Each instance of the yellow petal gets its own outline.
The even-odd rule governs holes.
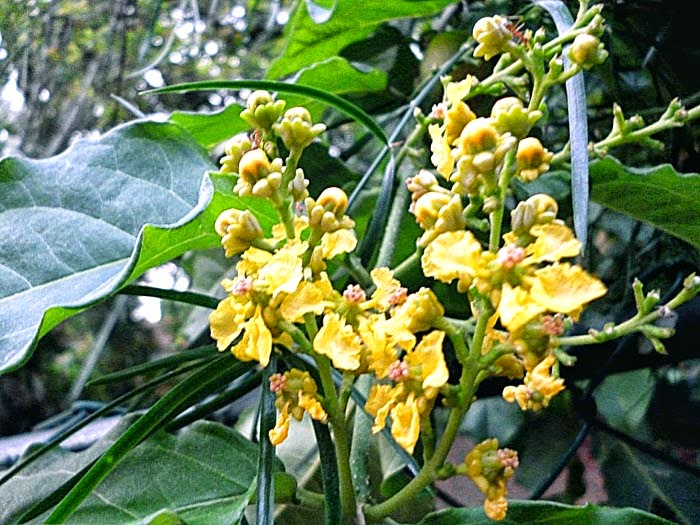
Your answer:
[[[422,338],[422,339],[415,349],[406,355],[405,360],[410,369],[416,367],[420,367],[423,379],[422,384],[423,389],[433,388],[439,389],[446,384],[449,378],[449,372],[443,355],[442,346],[445,333],[438,330],[434,330]]]
[[[306,411],[312,419],[326,423],[328,415],[319,401],[314,397],[299,391],[298,400],[298,405]]]
[[[358,335],[354,331],[352,326],[346,324],[344,320],[337,314],[331,313],[324,317],[323,325],[315,337],[313,344],[315,351],[330,358],[334,366],[342,370],[354,370],[358,368],[360,364],[361,348],[361,341]]]
[[[565,263],[552,265],[539,269],[535,273],[535,279],[530,292],[533,299],[545,309],[554,312],[568,314],[576,314],[583,305],[604,295],[608,291],[601,281],[578,266]]]
[[[322,257],[325,259],[329,259],[337,255],[344,253],[348,253],[355,249],[357,243],[357,239],[352,231],[347,229],[341,229],[331,233],[325,233],[322,237],[321,241]]]
[[[469,281],[476,276],[479,271],[485,267],[485,263],[481,257],[482,251],[481,245],[471,232],[464,230],[441,233],[428,245],[421,258],[422,266],[425,275],[447,283],[457,279],[461,281]]]
[[[372,428],[372,433],[376,433],[385,428],[386,420],[390,410],[397,404],[395,399],[400,389],[390,385],[376,384],[371,387],[366,403],[365,408],[367,413],[375,417],[375,423]]]
[[[554,262],[564,258],[574,257],[578,255],[580,251],[580,242],[574,236],[573,232],[565,224],[558,222],[552,222],[546,224],[536,225],[531,228],[530,233],[536,237],[535,241],[527,247],[528,257],[522,262],[525,264],[547,261]]]
[[[547,309],[542,305],[536,302],[527,291],[520,287],[511,287],[509,283],[505,282],[502,287],[500,300],[498,307],[498,311],[502,325],[508,330],[512,332],[516,331],[537,315],[544,312]]]
[[[264,368],[269,363],[272,347],[272,336],[262,317],[261,306],[258,306],[252,318],[245,323],[244,330],[244,335],[240,342],[231,349],[235,357],[242,361],[249,361],[253,360],[258,361]]]
[[[438,124],[430,124],[428,129],[431,140],[431,153],[432,151],[431,161],[439,173],[446,179],[448,179],[454,167],[454,159],[451,154],[451,149],[443,131]]]
[[[392,424],[391,429],[391,433],[397,443],[410,454],[412,454],[420,433],[420,416],[418,408],[413,395],[411,393],[405,403],[398,403],[391,411]]]
[[[318,315],[322,314],[327,303],[323,302],[327,295],[323,287],[317,286],[316,282],[303,281],[294,292],[287,295],[282,302],[279,308],[279,312],[282,318],[287,321],[293,323],[301,322],[305,313],[312,313]]]
[[[382,313],[365,317],[360,317],[358,323],[358,333],[366,348],[366,352],[369,369],[372,370],[377,378],[381,379],[387,376],[390,367],[398,358],[398,352],[387,330],[387,323]]]
[[[228,296],[219,303],[216,309],[209,315],[211,337],[217,341],[217,348],[221,351],[226,349],[238,336],[241,332],[248,317],[253,314],[254,306],[248,299],[237,296]]]
[[[302,279],[303,275],[301,258],[291,249],[282,249],[273,256],[259,271],[253,286],[263,289],[274,298],[281,293],[293,293]]]
[[[372,294],[371,299],[371,306],[382,312],[387,311],[391,306],[395,306],[393,299],[398,291],[402,289],[401,283],[397,279],[393,278],[393,271],[386,267],[380,267],[372,270],[370,273],[372,280],[375,286],[375,290]]]
[[[236,264],[236,269],[240,277],[251,276],[255,276],[260,269],[272,258],[272,254],[264,250],[252,247],[251,247],[242,254],[240,261]]]
[[[288,436],[290,421],[289,408],[290,402],[286,402],[277,419],[275,427],[268,432],[269,440],[274,446],[281,444]]]

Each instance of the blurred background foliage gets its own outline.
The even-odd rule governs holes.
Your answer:
[[[26,155],[37,159],[59,154],[81,137],[92,137],[134,117],[166,118],[174,111],[217,112],[241,101],[247,94],[224,91],[196,92],[179,95],[139,95],[144,90],[184,82],[211,79],[265,78],[271,67],[284,71],[275,59],[284,54],[295,11],[306,5],[322,9],[324,2],[277,0],[128,0],[94,1],[6,0],[0,3],[0,155]],[[681,316],[678,335],[668,346],[670,357],[656,355],[634,341],[626,341],[629,351],[612,348],[579,349],[579,366],[570,371],[571,394],[548,415],[532,418],[494,408],[478,409],[465,426],[465,436],[477,439],[495,427],[505,443],[522,451],[520,482],[529,490],[535,490],[543,472],[554,467],[578,429],[576,401],[596,377],[603,383],[594,396],[605,422],[697,467],[700,429],[695,416],[700,408],[700,365],[696,329],[700,308],[696,300]],[[114,371],[206,339],[206,314],[181,305],[131,297],[110,301],[68,321],[45,337],[27,366],[0,378],[0,436],[29,431],[35,424],[69,407],[82,393],[81,369],[90,355],[102,353],[95,370],[99,373]],[[607,27],[604,40],[611,58],[586,74],[591,140],[605,138],[612,122],[612,102],[620,102],[627,117],[637,113],[651,123],[676,95],[688,106],[700,103],[700,52],[695,19],[672,0],[605,0]],[[542,24],[553,34],[553,26],[541,9],[517,0],[461,1],[451,4],[433,18],[385,20],[339,47],[338,54],[362,71],[377,72],[377,83],[344,95],[370,112],[388,129],[392,129],[420,85],[464,43],[478,17],[498,13],[513,15],[513,22],[534,29]],[[634,310],[629,284],[635,276],[670,293],[680,276],[700,267],[697,249],[652,227],[592,203],[587,265],[611,285],[609,296],[588,313],[581,324],[589,327],[610,316],[620,320]],[[686,523],[700,523],[697,513],[698,478],[690,475],[677,483],[659,481],[678,471],[661,462],[650,476],[642,467],[649,458],[599,428],[587,445],[595,451],[606,479],[607,495],[613,503],[645,507]],[[337,114],[325,113],[330,129],[327,143],[309,149],[303,161],[341,182],[356,181],[378,150]],[[639,167],[670,163],[678,172],[700,172],[700,132],[690,125],[656,137],[666,145],[661,151],[629,145],[613,153],[626,164]],[[194,289],[214,295],[219,278],[231,264],[218,253],[197,253],[145,275],[146,281],[157,286]],[[548,147],[556,152],[567,140],[565,93],[554,91],[549,99],[549,114],[540,128]],[[554,195],[566,211],[570,197],[567,173],[555,172],[522,189],[523,194],[544,189]],[[579,452],[570,464],[570,478],[560,498],[572,501],[585,492],[587,460]],[[455,66],[453,77],[486,76],[492,64],[466,57]],[[535,424],[541,433],[559,432],[562,450],[538,450],[539,440],[519,430]],[[109,384],[88,390],[90,399],[109,401],[135,384]],[[484,96],[469,103],[478,113],[488,111],[491,101]],[[368,217],[375,203],[370,196],[358,212]],[[441,94],[437,90],[421,107],[427,113]],[[632,478],[645,487],[630,490],[621,483]],[[601,364],[615,352],[623,356],[605,367]],[[304,75],[293,68],[283,74],[292,79]],[[483,395],[496,394],[503,385],[495,384]],[[412,223],[402,225],[410,233]]]

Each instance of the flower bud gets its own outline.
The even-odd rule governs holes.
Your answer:
[[[266,176],[271,171],[271,165],[266,153],[261,149],[255,149],[247,152],[241,157],[239,165],[239,176],[244,179],[250,182],[256,181]]]
[[[247,134],[243,133],[235,136],[229,140],[225,147],[225,151],[226,155],[220,159],[221,171],[227,173],[237,173],[239,170],[239,163],[244,153],[251,149],[252,144]]]
[[[444,308],[432,290],[422,287],[415,293],[410,295],[407,299],[402,308],[407,318],[407,327],[409,331],[415,333],[427,330],[432,326],[433,321],[444,315]]]
[[[528,111],[521,100],[515,97],[506,97],[496,101],[491,110],[491,118],[494,119],[496,129],[501,133],[509,132],[515,137],[520,138],[525,137],[536,121],[541,118],[542,112],[538,110]]]
[[[438,192],[431,191],[422,195],[416,202],[414,209],[416,220],[423,230],[428,230],[433,228],[438,219],[438,215],[441,208],[447,204],[450,200],[450,195]]]
[[[274,125],[273,128],[281,137],[285,145],[289,150],[296,149],[302,149],[306,147],[321,133],[325,131],[326,126],[320,123],[316,124],[312,123],[311,115],[307,109],[302,107],[295,107],[286,111],[280,123]]]
[[[537,138],[532,137],[528,137],[521,140],[519,143],[516,155],[516,159],[518,167],[518,177],[527,182],[533,181],[541,174],[546,172],[549,168],[549,162],[551,161],[553,154],[543,147],[541,143]]]
[[[446,113],[445,120],[445,136],[448,143],[450,146],[459,137],[462,131],[467,124],[476,118],[475,113],[471,110],[467,104],[462,101],[459,101],[452,105]]]
[[[497,145],[499,135],[493,124],[492,119],[484,118],[478,118],[468,123],[463,130],[459,138],[459,144],[462,151],[466,154],[473,154],[494,149]]]
[[[241,253],[250,247],[252,241],[263,237],[263,231],[257,219],[253,213],[248,210],[228,209],[221,213],[218,217],[215,224],[215,230],[222,238],[221,242],[225,249],[225,256],[229,257],[237,253]]]
[[[507,51],[508,45],[511,41],[512,35],[507,26],[507,19],[498,15],[491,17],[484,17],[477,21],[473,28],[473,38],[479,43],[474,52],[474,56],[479,57],[483,56],[487,62],[493,56]]]
[[[309,184],[309,180],[305,178],[303,169],[298,168],[295,173],[294,177],[288,186],[288,192],[292,197],[295,202],[300,202],[310,195],[307,189]]]
[[[571,60],[586,70],[595,65],[602,63],[607,58],[608,53],[604,48],[604,44],[600,42],[598,37],[588,34],[580,34],[574,40],[570,48],[569,53]]]
[[[283,110],[286,102],[282,100],[273,101],[269,92],[261,90],[252,92],[246,102],[246,109],[241,112],[240,116],[253,127],[268,130],[277,121]]]
[[[317,205],[321,206],[327,210],[332,211],[335,216],[339,218],[342,217],[347,209],[348,203],[348,199],[346,193],[341,189],[337,187],[331,187],[325,189],[319,196],[316,202]]]

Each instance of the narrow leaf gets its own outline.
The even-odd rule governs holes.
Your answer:
[[[510,501],[506,519],[498,522],[502,525],[530,525],[546,523],[561,525],[607,525],[611,524],[622,525],[671,525],[671,522],[637,509],[594,506],[589,504],[581,507],[565,505],[552,502]],[[491,525],[495,522],[487,518],[481,508],[442,510],[428,515],[421,521],[419,525]]]
[[[571,173],[573,216],[575,233],[581,243],[582,251],[586,248],[587,240],[589,187],[588,172],[588,135],[586,94],[583,74],[578,74],[566,81],[566,85],[569,126],[571,157]],[[537,0],[536,3],[548,11],[554,21],[559,34],[565,33],[574,22],[566,5],[560,0]],[[571,66],[567,55],[565,51],[562,55],[565,68]]]
[[[96,488],[67,522],[76,524],[101,523],[132,525],[143,523],[186,523],[192,525],[226,525],[237,523],[253,495],[255,488],[257,447],[238,433],[218,423],[198,422],[176,435],[159,432],[128,453],[107,479]],[[0,496],[2,521],[13,515],[31,500],[43,497],[46,492],[60,486],[63,480],[75,475],[115,441],[129,423],[126,421],[88,450],[78,453],[56,450],[39,465],[26,472],[25,476],[15,479],[4,488]],[[40,523],[45,523],[46,516],[39,516]]]
[[[359,107],[336,95],[323,90],[309,86],[266,80],[212,80],[178,84],[148,91],[147,93],[161,94],[166,93],[181,93],[193,91],[255,89],[261,89],[275,92],[299,95],[326,103],[363,125],[377,138],[384,144],[388,145],[388,139],[383,130],[372,117]]]
[[[142,441],[175,416],[202,398],[250,369],[250,365],[242,363],[231,363],[231,356],[222,356],[197,370],[169,391],[132,425],[120,437],[96,462],[54,510],[46,521],[53,523],[63,523],[78,507],[85,499],[116,466],[125,455]],[[229,361],[228,366],[223,366],[225,361]]]

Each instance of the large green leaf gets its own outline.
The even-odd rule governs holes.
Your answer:
[[[347,45],[367,37],[381,23],[399,19],[434,15],[447,5],[451,4],[454,0],[425,0],[421,1],[409,0],[368,0],[359,4],[354,0],[338,0],[333,13],[328,22],[317,24],[309,14],[306,6],[300,4],[286,28],[287,45],[282,55],[273,62],[267,74],[267,78],[275,79],[283,77],[295,72],[304,67],[337,55]]]
[[[36,340],[65,319],[114,292],[149,269],[191,250],[218,246],[220,240],[212,228],[218,213],[225,208],[252,205],[265,225],[271,221],[269,209],[260,204],[243,202],[232,195],[230,178],[220,176],[202,177],[212,166],[204,151],[185,129],[173,124],[139,121],[116,128],[97,140],[83,140],[61,155],[43,160],[7,158],[0,161],[0,371],[12,370],[27,360]]]
[[[693,473],[679,469],[658,460],[612,437],[604,436],[601,449],[602,455],[601,467],[605,478],[605,488],[610,502],[615,505],[636,507],[648,509],[673,519],[677,523],[688,525],[698,524],[698,510],[700,506],[700,480]]]
[[[230,104],[222,110],[208,113],[181,111],[175,111],[170,115],[169,120],[187,129],[199,144],[206,148],[210,148],[224,141],[238,133],[249,130],[249,124],[239,117],[243,107],[237,104]]]
[[[671,522],[645,512],[629,508],[615,508],[590,505],[579,507],[550,502],[522,501],[514,501],[509,503],[509,507],[506,518],[498,523],[502,525],[540,525],[545,523],[561,525],[671,525]],[[483,510],[479,508],[463,509],[452,509],[429,514],[419,525],[492,525],[496,522],[485,517]]]
[[[680,174],[669,165],[638,169],[625,166],[617,160],[609,156],[590,165],[590,173],[592,184],[591,196],[593,200],[609,208],[623,213],[661,229],[700,248],[700,174]]]
[[[131,451],[75,512],[66,523],[99,523],[122,524],[159,523],[167,518],[171,519],[162,523],[215,524],[230,524],[238,521],[254,493],[256,476],[257,446],[238,433],[220,424],[202,421],[194,424],[176,436],[163,432],[159,432]],[[20,476],[9,481],[0,493],[0,522],[7,523],[16,518],[31,505],[50,493],[86,465],[113,442],[127,424],[122,424],[88,450],[78,453],[72,453],[59,449],[46,456]],[[275,468],[282,468],[278,461]],[[42,524],[43,515],[37,521]]]

